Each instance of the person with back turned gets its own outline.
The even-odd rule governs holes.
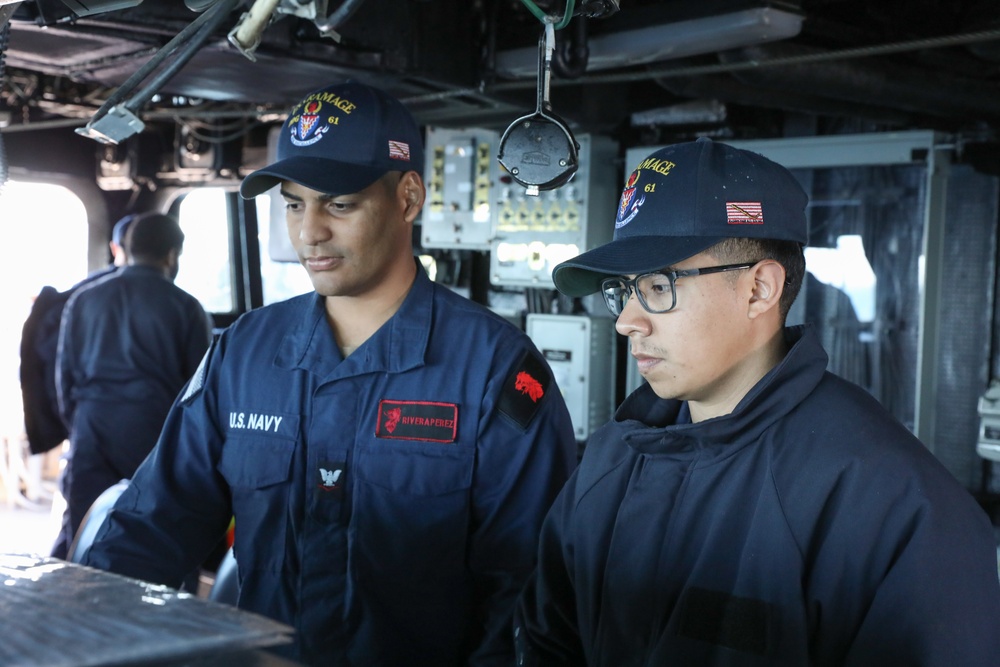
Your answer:
[[[51,555],[64,558],[86,512],[103,491],[123,479],[130,478],[156,442],[161,426],[175,398],[197,367],[211,340],[211,320],[196,298],[174,285],[185,238],[175,218],[157,213],[147,213],[134,217],[125,238],[128,261],[124,267],[82,288],[69,299],[62,315],[57,353],[56,386],[61,415],[69,428],[70,449],[60,485],[67,504],[62,529]]]
[[[127,264],[125,241],[128,228],[134,216],[130,213],[114,224],[109,245],[112,263],[91,273],[62,293],[51,286],[44,286],[33,302],[30,312],[23,325],[20,346],[20,376],[25,432],[31,454],[45,453],[62,444],[68,437],[68,430],[59,412],[55,375],[58,340],[61,317],[66,304],[73,293],[95,281],[105,277]]]

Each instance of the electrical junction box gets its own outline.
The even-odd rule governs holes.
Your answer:
[[[426,137],[424,178],[428,196],[421,216],[421,244],[425,248],[488,250],[494,233],[496,187],[501,169],[495,157],[499,136],[496,132],[480,129],[451,129],[429,128]]]
[[[500,286],[554,288],[551,275],[556,264],[611,240],[614,227],[616,207],[621,190],[616,166],[618,145],[609,138],[593,135],[583,135],[577,138],[580,144],[578,171],[569,182],[559,188],[531,195],[508,175],[500,175],[495,201],[496,232],[490,244],[490,283]]]
[[[615,406],[614,351],[614,322],[608,318],[568,315],[527,314],[526,332],[547,361],[568,408],[577,441],[585,441],[594,430],[608,421]]]
[[[1000,380],[993,380],[984,395],[979,399],[978,410],[981,419],[977,447],[978,456],[989,460],[1000,461]]]

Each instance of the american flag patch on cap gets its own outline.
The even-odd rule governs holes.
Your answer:
[[[404,142],[390,140],[388,141],[389,153],[389,157],[392,159],[396,159],[410,161],[410,151],[409,144]]]
[[[760,202],[727,202],[726,206],[727,224],[763,224],[762,207]]]

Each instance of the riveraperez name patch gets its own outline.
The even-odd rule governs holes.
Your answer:
[[[379,402],[378,421],[375,436],[379,438],[416,440],[445,443],[452,443],[456,441],[458,425],[458,405],[451,403],[420,401],[405,401],[384,399]]]

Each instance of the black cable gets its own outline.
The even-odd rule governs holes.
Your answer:
[[[555,73],[562,78],[578,78],[586,73],[589,60],[589,50],[587,24],[587,20],[581,16],[576,22],[573,29],[567,37],[558,44],[553,56],[552,66]]]
[[[124,100],[129,93],[179,47],[182,42],[186,40],[198,30],[210,17],[210,11],[202,14],[165,45],[149,60],[137,70],[120,86],[112,93],[94,115],[92,122],[104,117],[110,110]]]
[[[247,119],[245,115],[241,115],[230,123],[219,123],[203,121],[197,118],[190,117],[190,111],[186,111],[178,116],[181,116],[179,121],[192,130],[209,130],[219,132],[226,132],[240,129],[245,127],[247,123]]]
[[[335,12],[328,17],[328,23],[332,24],[332,28],[336,28],[352,16],[360,6],[364,0],[345,0]]]
[[[92,119],[91,124],[104,117],[113,108],[122,102],[132,91],[183,44],[199,32],[203,25],[219,16],[225,16],[239,0],[220,0],[207,11],[201,14],[165,45],[148,61],[135,72],[120,86],[109,97],[95,113]],[[200,46],[200,42],[195,45],[195,50]],[[226,12],[220,11],[227,5]]]
[[[238,129],[227,134],[223,134],[219,136],[214,136],[202,133],[199,129],[196,129],[179,118],[177,122],[186,128],[191,136],[199,141],[211,144],[223,144],[246,135],[249,132],[264,123],[258,122],[251,122],[240,125]],[[220,132],[225,131],[221,128],[211,128],[210,125],[207,129],[211,129]]]
[[[145,105],[160,89],[169,80],[193,57],[204,43],[229,15],[232,10],[242,0],[219,0],[212,8],[198,18],[208,17],[195,35],[171,63],[161,71],[154,76],[148,84],[125,103],[125,107],[135,113]]]

